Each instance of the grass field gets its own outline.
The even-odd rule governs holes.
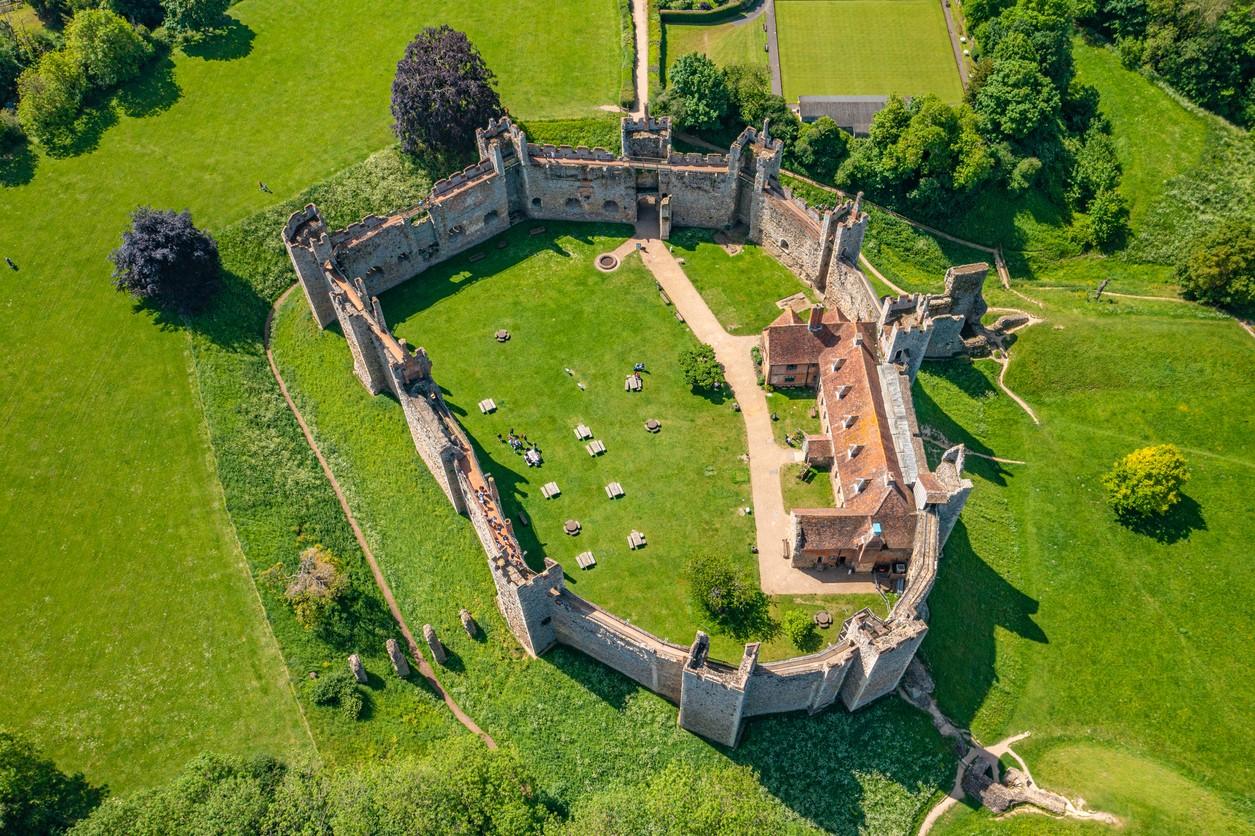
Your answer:
[[[1037,428],[995,389],[993,365],[926,365],[917,387],[918,420],[979,451],[1024,460],[1027,465],[1001,465],[969,459],[977,486],[951,541],[929,605],[934,617],[924,650],[935,671],[942,708],[987,741],[1027,728],[1033,732],[1030,764],[1038,781],[1074,792],[1130,818],[1133,832],[1228,832],[1254,779],[1242,753],[1254,742],[1247,712],[1255,686],[1241,647],[1251,629],[1251,576],[1228,558],[1249,551],[1251,538],[1242,489],[1255,472],[1255,449],[1243,405],[1255,394],[1251,381],[1235,379],[1231,371],[1255,363],[1255,344],[1232,321],[1197,306],[1124,300],[1096,305],[1071,292],[1041,292],[1047,324],[1029,329],[1015,345],[1007,383],[1038,410],[1043,424]],[[1105,508],[1097,478],[1117,456],[1156,441],[1177,443],[1194,471],[1182,507],[1161,531],[1144,533],[1120,526]],[[1181,785],[1205,800],[1192,823],[1173,795]],[[1086,747],[1123,766],[1111,773],[1095,767]]]
[[[684,270],[725,329],[734,335],[757,335],[781,313],[776,301],[801,293],[809,293],[809,289],[790,271],[756,245],[746,243],[739,254],[732,256],[721,246],[714,242],[710,230],[678,229],[671,236],[669,244],[677,258],[683,259]]]
[[[496,611],[483,554],[466,521],[452,510],[416,455],[397,404],[386,397],[370,397],[352,375],[350,357],[339,333],[316,329],[300,296],[293,296],[276,321],[275,350],[285,377],[328,454],[404,611],[412,622],[433,623],[452,655],[441,677],[463,706],[500,744],[516,746],[541,780],[540,789],[579,814],[580,802],[612,785],[645,782],[677,759],[704,769],[729,766],[754,769],[762,786],[797,816],[827,830],[841,832],[907,833],[952,775],[953,761],[924,716],[889,698],[853,715],[837,709],[811,718],[801,714],[754,720],[741,747],[729,753],[677,728],[675,707],[586,656],[558,647],[536,660],[525,658]],[[861,606],[881,606],[877,596],[848,596],[840,608],[805,595],[776,601],[777,610],[827,608],[839,619]],[[574,227],[575,236],[559,231],[555,241],[586,262],[611,242],[598,242],[594,227]],[[455,308],[515,279],[507,270],[439,302]],[[634,316],[660,315],[659,328],[678,328],[649,285]],[[467,606],[487,630],[484,641],[469,640],[458,623],[458,607]],[[547,247],[530,258],[558,268],[554,275],[581,281],[555,250]],[[449,387],[458,359],[433,348],[434,374]],[[458,337],[433,327],[409,335],[429,347]],[[571,588],[584,595],[589,580],[614,562],[577,574]],[[385,301],[397,323],[406,318],[397,301],[405,286]],[[536,241],[524,233],[507,251],[517,257]],[[560,434],[545,451],[576,442],[563,421]],[[642,397],[661,385],[657,368]],[[524,346],[528,331],[524,325],[511,342]],[[448,267],[452,276],[468,267],[463,260]],[[471,269],[497,270],[488,258]],[[596,297],[580,307],[596,314]],[[621,447],[608,445],[606,465]],[[678,428],[666,425],[656,442]],[[438,278],[434,271],[414,285]],[[629,397],[613,386],[607,394]]]
[[[618,12],[614,3],[511,3],[509,29],[501,27],[503,3],[476,3],[434,11],[399,2],[278,3],[244,0],[231,8],[237,24],[223,37],[156,66],[99,119],[80,156],[58,159],[29,155],[0,170],[0,250],[22,268],[0,284],[0,299],[8,312],[0,328],[0,389],[5,443],[0,448],[0,537],[11,546],[0,555],[0,631],[14,670],[0,685],[0,722],[26,731],[62,765],[122,791],[161,779],[201,750],[313,754],[279,654],[254,593],[219,492],[185,331],[140,314],[110,287],[107,254],[117,243],[128,213],[139,204],[192,209],[196,220],[216,231],[275,200],[257,189],[259,179],[284,196],[336,171],[389,141],[387,104],[392,71],[406,41],[422,26],[442,19],[468,31],[499,76],[506,105],[527,118],[579,117],[616,98],[620,74]],[[572,39],[550,21],[560,14],[579,14],[586,35]]]
[[[940,4],[929,0],[776,0],[776,14],[784,98],[795,102],[800,95],[885,95],[918,96],[931,93],[950,103],[959,101],[963,93]]]
[[[663,25],[664,52],[667,70],[682,55],[693,52],[704,54],[721,67],[740,64],[767,66],[768,60],[766,49],[767,37],[763,27],[762,15],[749,20],[741,19],[713,25],[691,24],[667,24]]]

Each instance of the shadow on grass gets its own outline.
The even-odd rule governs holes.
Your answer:
[[[259,296],[247,280],[230,270],[223,268],[220,273],[222,283],[206,310],[190,315],[163,308],[144,300],[134,301],[133,308],[134,312],[148,315],[156,326],[164,331],[192,331],[209,339],[215,346],[228,351],[255,351],[262,342],[264,324],[270,304]]]
[[[978,553],[961,518],[945,545],[942,571],[929,599],[930,629],[924,648],[936,676],[938,697],[942,708],[959,726],[968,727],[998,681],[996,633],[1007,631],[1035,643],[1047,644],[1050,640],[1034,619],[1039,607],[1038,601],[1020,591],[997,572]]]
[[[577,683],[618,711],[622,711],[627,705],[631,697],[642,687],[628,677],[577,651],[558,645],[539,658],[551,665],[564,676]]]
[[[174,77],[174,61],[167,55],[163,55],[148,68],[139,78],[127,85],[118,92],[115,101],[125,115],[140,118],[163,112],[175,104],[181,96],[181,90]]]
[[[996,452],[947,414],[922,386],[916,385],[912,388],[912,397],[919,425],[936,430],[952,444],[962,443],[970,451],[986,456],[994,456]],[[970,360],[961,359],[926,364],[929,372],[950,382],[971,399],[981,400],[999,396],[999,392],[988,379],[977,370]],[[965,459],[965,468],[998,486],[1005,486],[1011,473],[999,463],[987,458],[972,456]],[[926,444],[932,462],[942,452]]]
[[[14,187],[27,184],[33,179],[37,165],[37,158],[30,146],[29,142],[24,141],[0,155],[0,187]]]
[[[228,17],[223,25],[212,31],[182,45],[182,51],[190,57],[213,61],[221,61],[234,60],[246,57],[251,53],[255,34],[251,28],[234,18]]]
[[[1194,531],[1206,530],[1207,526],[1200,504],[1190,496],[1182,494],[1178,504],[1164,516],[1144,518],[1123,518],[1118,521],[1132,532],[1150,537],[1160,543],[1170,545],[1189,538]]]
[[[541,252],[551,252],[568,258],[572,255],[558,243],[557,237],[570,237],[588,245],[598,236],[628,238],[632,233],[630,227],[622,225],[531,221],[522,221],[510,229],[426,271],[419,280],[406,282],[384,294],[381,298],[389,322],[401,322],[446,298]],[[531,235],[530,229],[544,226],[546,233]],[[481,253],[485,258],[472,264],[470,257]],[[500,240],[508,242],[506,247],[497,249]],[[525,305],[529,300],[519,299],[518,304]]]
[[[65,158],[78,156],[93,151],[97,148],[104,133],[118,121],[118,114],[111,100],[90,102],[79,115],[73,126],[61,135],[46,142],[44,148],[48,155],[55,158]]]

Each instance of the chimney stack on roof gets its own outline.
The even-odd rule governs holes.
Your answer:
[[[815,333],[821,330],[822,324],[822,319],[824,310],[822,306],[816,305],[810,309],[808,323],[807,327],[810,332]]]

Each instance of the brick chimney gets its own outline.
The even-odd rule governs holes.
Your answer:
[[[816,305],[810,309],[808,323],[807,327],[810,332],[816,333],[822,329],[822,317],[825,309],[820,305]]]

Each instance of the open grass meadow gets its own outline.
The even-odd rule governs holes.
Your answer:
[[[761,14],[751,18],[738,18],[731,21],[717,24],[682,24],[668,23],[663,25],[663,49],[667,70],[682,55],[695,52],[705,55],[721,67],[743,64],[767,67],[768,55],[766,50],[767,36],[763,28],[764,18]]]
[[[929,0],[776,0],[776,12],[783,95],[790,102],[802,95],[883,95],[918,96],[931,93],[948,102],[959,102],[963,93],[940,4]]]
[[[1021,748],[1039,782],[1074,793],[1129,820],[1131,833],[1217,833],[1250,831],[1252,773],[1242,754],[1254,743],[1248,713],[1255,685],[1243,648],[1251,631],[1252,576],[1237,557],[1251,551],[1251,533],[1244,489],[1255,472],[1250,417],[1244,406],[1255,394],[1250,380],[1232,373],[1255,362],[1255,343],[1231,320],[1199,306],[1123,299],[1094,303],[1075,291],[1038,292],[1046,322],[1026,330],[1015,344],[1006,383],[1040,412],[1040,428],[997,390],[992,362],[926,364],[915,391],[919,421],[978,452],[1025,461],[1023,465],[968,459],[977,487],[950,541],[930,603],[932,629],[924,645],[943,709],[986,742],[1026,729],[1034,734]],[[1140,446],[1173,442],[1184,451],[1193,473],[1181,505],[1161,526],[1136,530],[1118,524],[1105,505],[1098,479],[1116,458]]]
[[[3,278],[0,383],[5,444],[0,445],[0,633],[14,669],[0,684],[0,723],[28,732],[61,766],[122,791],[158,782],[203,749],[316,757],[283,663],[295,674],[302,663],[277,646],[248,573],[266,567],[240,557],[250,546],[244,518],[228,519],[218,481],[231,479],[212,456],[200,396],[241,398],[240,391],[215,392],[182,325],[139,312],[110,286],[108,256],[134,207],[191,208],[196,221],[216,232],[276,200],[257,188],[264,180],[275,195],[290,195],[389,142],[388,94],[393,67],[407,40],[424,25],[445,20],[468,31],[498,74],[506,105],[528,119],[579,117],[616,100],[621,71],[619,13],[615,3],[480,3],[435,7],[391,2],[283,3],[244,0],[231,8],[233,23],[223,34],[159,62],[114,101],[87,116],[78,155],[55,159],[30,151],[0,167],[0,252],[20,267]],[[225,363],[241,344],[255,353],[261,319],[255,319],[221,346]],[[287,460],[262,443],[240,467],[283,471]],[[551,21],[554,14],[579,15],[584,36],[574,39]],[[262,408],[245,398],[238,409]]]
[[[275,350],[285,378],[329,456],[403,609],[412,623],[433,623],[452,659],[440,676],[466,710],[501,744],[516,746],[541,780],[541,789],[579,818],[581,802],[609,786],[645,782],[675,760],[704,769],[750,767],[768,792],[806,823],[837,832],[907,833],[949,780],[953,760],[923,716],[891,698],[853,715],[837,709],[814,717],[792,714],[753,722],[741,747],[729,753],[677,728],[675,707],[587,657],[558,646],[537,660],[526,658],[498,615],[482,551],[465,519],[454,512],[416,455],[399,408],[390,398],[369,396],[352,375],[348,348],[336,330],[318,331],[299,295],[292,296],[276,320]],[[643,350],[661,353],[686,334],[661,303],[649,278],[629,263],[609,277],[591,270],[591,257],[612,244],[596,226],[558,228],[540,241],[517,229],[503,254],[490,245],[488,258],[471,266],[464,256],[389,293],[383,302],[399,332],[431,350],[436,374],[456,406],[494,393],[460,392],[473,372],[496,376],[511,368],[476,372],[465,367],[503,347],[491,340],[498,321],[484,316],[465,334],[452,327],[464,306],[479,304],[505,318],[516,336],[504,347],[530,351],[582,337],[561,335],[562,305],[576,305],[573,289],[592,281],[594,295],[580,301],[581,327],[602,328],[588,318],[623,307],[627,319],[661,331]],[[567,425],[577,416],[561,416],[551,432],[541,412],[515,430],[537,433],[550,464],[530,472],[490,436],[484,439],[473,414],[465,416],[506,496],[514,489],[528,491],[526,508],[543,534],[553,513],[533,501],[535,479],[556,477],[565,493],[554,505],[579,503],[590,536],[604,495],[578,487],[581,470],[608,467],[632,449],[639,415],[618,419],[612,410],[587,423],[608,441],[605,459],[592,463]],[[695,398],[690,415],[706,415],[722,434],[719,408],[685,392],[668,397],[665,362],[645,358],[652,371],[640,396],[623,393],[619,358],[601,375],[599,358],[616,347],[587,346],[578,367],[590,398],[639,399],[661,407],[665,397]],[[648,555],[662,540],[636,554],[613,546],[590,573],[568,566],[574,591],[599,600],[588,586],[596,577]],[[723,481],[726,490],[741,489],[724,463],[708,478],[703,461],[673,463],[701,498]],[[682,405],[656,438],[639,429],[641,445],[687,432]],[[457,612],[465,605],[487,630],[482,640],[470,640],[460,628]],[[650,589],[663,600],[676,600],[673,566]],[[531,409],[525,399],[498,397],[503,420]],[[564,372],[546,367],[556,377],[534,394],[537,401],[563,383],[579,391]],[[550,287],[529,298],[519,294],[543,270]],[[777,607],[819,608],[820,602],[801,597],[777,603]],[[625,499],[653,488],[624,477]],[[508,488],[514,467],[530,481]],[[422,316],[416,305],[434,300],[433,317]],[[617,345],[635,345],[627,334],[616,337]],[[873,605],[864,595],[850,607]],[[698,439],[697,451],[712,449]]]

